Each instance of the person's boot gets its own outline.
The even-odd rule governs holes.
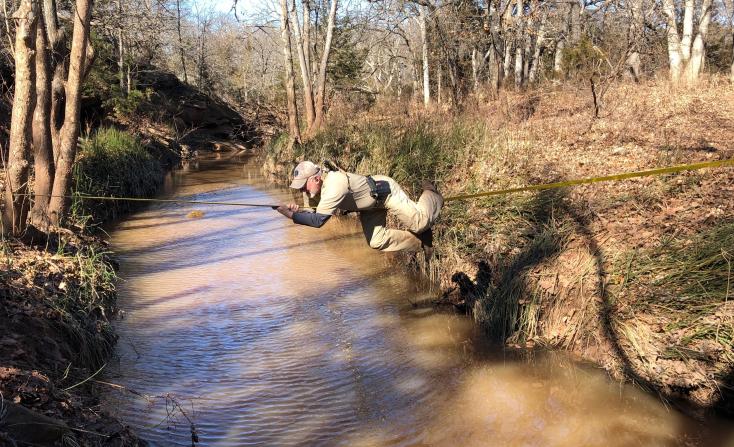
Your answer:
[[[438,193],[438,191],[436,187],[431,181],[427,180],[423,180],[421,186],[423,190],[429,190]]]
[[[423,180],[422,183],[422,187],[423,191],[430,191],[436,194],[439,198],[440,206],[443,206],[444,200],[442,195],[437,189],[434,183],[431,182],[427,180]]]
[[[421,247],[423,251],[427,262],[433,255],[434,250],[433,243],[433,233],[431,228],[421,233],[416,235],[421,242]]]

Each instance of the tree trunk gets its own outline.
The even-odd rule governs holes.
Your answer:
[[[428,51],[429,49],[427,30],[427,10],[426,6],[418,5],[419,15],[419,26],[421,38],[422,50],[423,83],[423,99],[424,107],[429,107],[430,103],[430,81]]]
[[[687,81],[693,83],[698,80],[703,67],[705,55],[705,43],[711,16],[712,0],[703,0],[701,12],[701,17],[698,26],[698,30],[691,51],[691,56],[687,67]]]
[[[177,28],[178,40],[180,56],[184,78],[184,82],[188,84],[188,79],[186,67],[186,63],[181,28],[181,13],[180,0],[176,0],[177,16]]]
[[[321,128],[324,119],[325,109],[326,80],[328,63],[333,36],[333,31],[335,26],[336,14],[338,4],[338,0],[331,0],[331,6],[327,26],[327,32],[320,64],[316,98],[316,102],[315,119],[313,125],[309,130],[309,134],[313,134]]]
[[[36,102],[33,120],[34,174],[34,201],[31,213],[31,223],[39,230],[46,232],[50,223],[48,219],[48,208],[54,176],[54,165],[51,132],[51,98],[52,76],[49,42],[44,15],[40,15],[37,28],[36,43]]]
[[[556,42],[554,57],[554,65],[553,70],[557,77],[561,77],[563,74],[563,54],[565,47],[565,40],[562,38]]]
[[[311,46],[311,8],[309,0],[302,0],[303,18],[303,27],[302,31],[303,35],[303,46],[306,64],[306,68],[309,73],[309,79],[313,80],[312,72],[313,62],[313,52]],[[313,91],[313,85],[311,85],[312,93]]]
[[[476,47],[472,49],[471,57],[472,77],[472,89],[475,93],[478,89],[479,84],[478,77],[478,72],[477,51]]]
[[[503,87],[507,83],[510,78],[512,66],[512,54],[513,42],[510,36],[506,33],[504,53],[503,70]]]
[[[734,0],[729,0],[728,3],[730,18],[729,16],[730,24],[730,32],[732,39],[732,46],[731,59],[732,61],[730,71],[730,82],[734,85]]]
[[[499,91],[501,66],[497,57],[496,50],[493,43],[493,48],[490,49],[491,52],[488,64],[490,71],[490,81],[492,89],[493,94],[497,94]]]
[[[64,124],[61,130],[60,135],[58,159],[49,209],[49,217],[52,223],[58,225],[62,219],[66,209],[67,201],[63,196],[68,195],[71,182],[72,167],[75,160],[79,131],[79,123],[81,100],[81,90],[87,57],[87,48],[89,37],[92,0],[76,0],[71,48],[69,63],[69,70],[66,85],[66,96],[64,116]]]
[[[691,49],[693,30],[693,20],[695,4],[695,0],[685,0],[683,24],[683,33],[680,42],[680,51],[683,64],[686,64],[689,60],[691,56]]]
[[[641,77],[641,70],[640,47],[643,36],[644,16],[644,9],[643,0],[630,0],[630,14],[628,32],[628,47],[630,50],[626,63],[630,74],[635,82],[639,82]]]
[[[51,91],[50,128],[53,156],[53,162],[56,163],[58,156],[59,134],[64,118],[63,110],[65,102],[64,81],[66,66],[66,62],[68,55],[64,45],[66,38],[64,29],[59,27],[55,0],[43,0],[43,11],[46,34],[51,53],[50,60],[50,72],[52,72]]]
[[[734,83],[734,2],[732,2],[732,10],[731,25],[732,47],[731,59],[732,59],[731,67],[730,72],[730,81],[733,85]]]
[[[438,64],[437,71],[437,101],[440,105],[442,102],[442,93],[443,81],[442,74],[443,70],[442,69],[441,64]]]
[[[522,85],[523,77],[522,79],[523,71],[523,46],[517,43],[515,50],[514,80],[515,88],[520,91]]]
[[[532,58],[528,76],[528,83],[533,84],[537,81],[538,67],[539,69],[540,58],[543,48],[545,38],[545,34],[547,17],[547,11],[544,9],[541,16],[541,19]]]
[[[524,43],[525,25],[524,4],[524,0],[517,0],[516,4],[517,10],[517,17],[516,22],[517,26],[515,52],[515,65],[514,70],[515,80],[515,86],[516,90],[520,90],[523,82],[523,61]]]
[[[118,62],[117,60],[118,68],[118,76],[119,80],[120,94],[124,96],[126,91],[125,86],[124,54],[123,22],[123,11],[122,0],[117,0],[118,14],[119,14],[118,21]]]
[[[300,128],[296,101],[295,84],[293,68],[293,60],[291,48],[290,31],[290,27],[288,15],[288,7],[287,0],[280,0],[281,14],[281,33],[283,44],[283,48],[285,71],[285,76],[287,99],[287,105],[289,122],[290,144],[296,142],[300,143],[301,139]]]
[[[15,56],[15,86],[11,119],[11,126],[9,144],[9,158],[5,167],[6,181],[5,207],[2,216],[2,234],[20,235],[25,229],[26,217],[30,198],[28,194],[28,177],[33,111],[35,104],[35,46],[38,6],[36,0],[22,0],[14,16],[16,23]]]
[[[570,4],[570,15],[571,41],[573,45],[577,44],[581,38],[581,32],[580,13],[582,12],[581,7],[578,0],[573,0]]]
[[[294,0],[291,9],[291,22],[294,28],[295,38],[297,42],[296,46],[302,79],[303,87],[304,106],[306,115],[306,123],[307,127],[311,127],[315,119],[315,115],[313,93],[309,67],[307,62],[305,50],[305,41],[301,33],[298,17],[296,10],[296,0]],[[308,17],[308,12],[304,10],[304,27]]]
[[[682,65],[681,44],[677,29],[676,14],[674,0],[663,0],[663,11],[667,20],[667,41],[671,79],[675,85],[679,82],[681,74]]]

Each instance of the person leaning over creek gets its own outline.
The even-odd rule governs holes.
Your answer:
[[[425,181],[423,185],[423,192],[417,203],[411,200],[401,187],[390,177],[378,175],[367,176],[341,171],[325,171],[317,165],[309,161],[303,161],[296,166],[290,187],[301,191],[311,199],[319,199],[315,212],[300,211],[297,204],[282,205],[275,209],[298,224],[319,228],[338,210],[359,212],[364,234],[371,248],[386,251],[416,251],[423,248],[428,256],[432,253],[432,233],[431,228],[438,216],[444,201],[432,183]],[[387,212],[393,213],[410,231],[386,228]]]

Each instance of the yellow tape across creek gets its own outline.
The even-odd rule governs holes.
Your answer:
[[[728,166],[734,166],[734,158],[730,159],[673,166],[648,170],[625,173],[551,183],[534,185],[461,195],[446,197],[445,202],[464,200],[475,198],[502,195],[530,191],[544,190],[609,181],[616,181],[640,177],[644,177],[710,168]],[[178,199],[159,199],[105,196],[90,196],[78,194],[65,196],[45,196],[49,197],[62,197],[72,199],[126,201],[151,202],[235,206],[256,207],[276,207],[279,205],[269,204],[241,203],[237,202],[202,201]],[[15,196],[32,196],[32,194],[22,194],[14,193]]]
[[[498,190],[453,196],[444,198],[445,202],[464,200],[475,198],[502,195],[527,191],[533,191],[553,189],[571,186],[609,181],[617,181],[640,177],[644,177],[710,168],[726,166],[734,166],[734,158],[730,159],[681,165],[654,169],[596,177],[580,179],[551,183],[534,185]]]

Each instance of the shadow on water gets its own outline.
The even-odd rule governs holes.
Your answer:
[[[290,421],[288,430],[273,430],[268,423],[271,416],[254,402],[270,402],[276,397],[284,399],[298,391],[296,384],[322,383],[324,378],[338,371],[346,371],[340,379],[350,383],[355,391],[351,401],[357,409],[358,418],[367,421],[380,421],[393,412],[399,412],[413,402],[424,397],[424,391],[418,388],[412,389],[402,386],[397,376],[380,374],[384,370],[398,370],[404,367],[397,358],[380,357],[377,364],[365,364],[355,359],[363,355],[351,340],[357,338],[370,339],[370,334],[358,328],[359,322],[344,322],[341,315],[326,311],[311,312],[307,309],[324,306],[323,296],[333,297],[328,301],[336,301],[346,290],[353,291],[363,288],[371,288],[391,270],[387,266],[368,275],[360,275],[352,280],[300,296],[286,295],[271,297],[274,302],[293,302],[293,311],[284,319],[260,319],[257,325],[243,332],[236,313],[217,323],[216,334],[196,332],[201,344],[216,343],[196,358],[185,356],[185,364],[161,365],[154,373],[163,375],[164,380],[159,381],[154,377],[146,378],[146,393],[150,395],[164,395],[170,391],[171,384],[186,385],[191,389],[196,389],[196,396],[173,396],[187,405],[189,398],[199,414],[213,411],[220,415],[220,424],[227,427],[224,414],[232,417],[228,432],[217,434],[223,439],[234,440],[244,436],[248,445],[333,445],[335,432],[341,424],[349,421],[349,410],[342,414],[332,414],[328,409],[329,402],[293,402],[298,406],[314,406]],[[304,314],[318,319],[311,322],[314,329],[329,327],[329,331],[316,331],[315,339],[331,339],[318,343],[337,348],[317,367],[297,368],[298,363],[290,362],[290,369],[269,368],[265,371],[260,371],[257,364],[252,363],[253,353],[271,350],[270,346],[283,346],[283,340],[292,340],[294,328],[302,324]],[[200,397],[221,392],[222,380],[218,366],[226,353],[234,357],[249,358],[248,362],[242,364],[240,373],[246,377],[257,375],[257,380],[237,384],[238,390],[218,398],[212,403]],[[176,346],[176,340],[191,336],[191,328],[183,328],[176,324],[155,326],[155,338]],[[360,306],[368,310],[375,304],[365,301],[349,301],[350,314],[361,315]],[[242,434],[239,430],[250,425],[241,421],[260,420],[266,428]],[[209,370],[210,378],[203,382],[192,382],[192,371]],[[193,288],[182,293],[160,298],[164,301],[198,294],[202,290]],[[377,390],[390,398],[390,404],[373,400]],[[218,440],[200,426],[202,438],[212,442]],[[245,315],[252,312],[258,304],[244,305],[240,311]],[[398,330],[402,323],[399,318],[386,323]],[[291,385],[277,385],[292,376],[295,383]],[[260,382],[272,382],[272,387],[253,386]],[[219,345],[227,333],[231,336],[224,347]],[[415,319],[430,318],[430,314],[414,314]],[[305,358],[308,354],[294,352],[295,358]],[[135,337],[147,338],[154,335],[142,333]],[[426,366],[424,373],[436,374]],[[344,355],[344,349],[349,349],[351,355]],[[379,331],[389,330],[384,324]],[[185,432],[180,432],[181,439],[185,439]],[[141,362],[149,361],[142,357]]]

